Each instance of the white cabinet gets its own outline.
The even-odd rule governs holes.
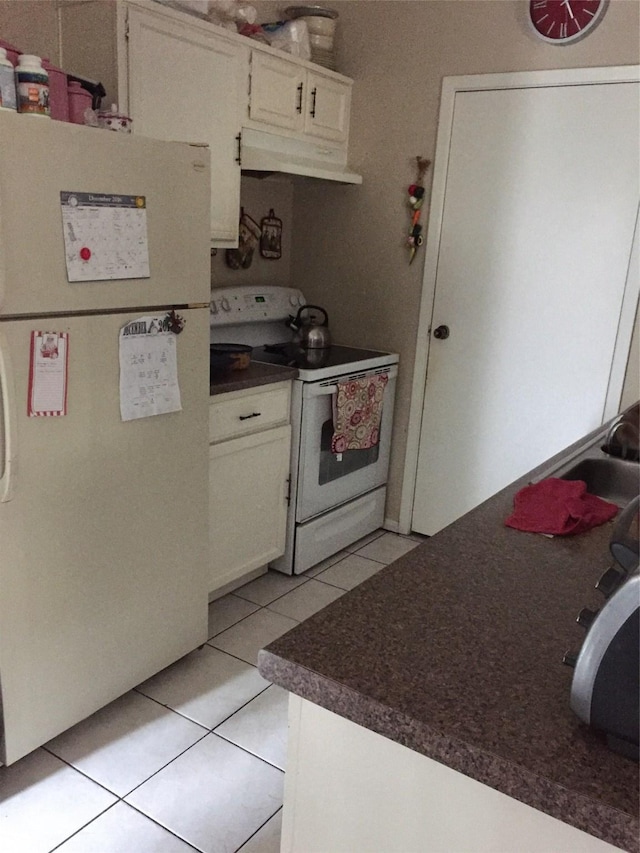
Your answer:
[[[117,99],[120,108],[133,118],[133,133],[171,141],[184,141],[208,145],[211,152],[211,241],[214,246],[237,246],[240,199],[240,166],[239,162],[241,117],[247,97],[247,79],[250,49],[238,37],[197,18],[172,10],[153,2],[135,1],[115,4],[89,3],[64,4],[60,10],[62,51],[64,64],[78,73],[103,82],[112,99]]]
[[[262,131],[276,148],[328,164],[326,177],[332,177],[332,170],[346,165],[352,81],[337,73],[281,53],[198,18],[149,0],[121,0],[117,2],[76,2],[59,4],[60,38],[63,65],[75,73],[103,83],[108,93],[107,102],[117,101],[120,109],[132,117],[134,133],[162,139],[207,144],[211,152],[211,242],[213,246],[237,246],[240,205],[241,149],[243,128],[246,136]],[[303,152],[287,148],[287,144],[303,147]]]
[[[267,564],[284,553],[285,543],[290,450],[290,381],[269,386],[217,395],[210,400],[209,434],[210,438],[209,464],[210,593],[240,581],[250,572]]]
[[[249,56],[238,45],[220,36],[210,28],[171,19],[148,9],[131,6],[128,17],[128,108],[133,118],[134,132],[156,138],[208,144],[211,151],[211,236],[214,243],[233,243],[237,238],[240,190],[239,143],[240,123],[239,100],[243,77],[243,62]]]
[[[310,70],[304,65],[256,50],[252,50],[251,61],[251,82],[248,117],[250,125],[266,130],[271,128],[288,130],[308,137],[346,145],[348,138],[352,82],[337,75],[333,76]]]

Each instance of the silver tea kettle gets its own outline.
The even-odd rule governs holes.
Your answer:
[[[293,342],[302,349],[324,349],[330,347],[331,341],[328,325],[328,316],[325,310],[319,306],[308,304],[300,307],[295,318],[291,316],[286,324],[297,333]],[[319,311],[323,314],[324,318],[321,324],[317,324],[313,315],[306,319],[302,317],[303,312],[312,310]]]

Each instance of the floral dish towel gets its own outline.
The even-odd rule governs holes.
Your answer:
[[[331,444],[332,453],[339,454],[349,450],[359,450],[374,447],[378,442],[383,403],[384,392],[389,376],[385,373],[366,378],[337,383],[338,390],[333,399],[333,409],[334,431]]]

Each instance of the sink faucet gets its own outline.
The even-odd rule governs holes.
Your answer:
[[[607,452],[620,457],[624,459],[631,458],[637,459],[640,435],[637,426],[623,416],[612,424],[607,433],[603,449]],[[612,452],[612,448],[620,448],[619,452]],[[617,435],[622,429],[622,436],[617,438]]]

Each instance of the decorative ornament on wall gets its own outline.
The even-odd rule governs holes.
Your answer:
[[[422,226],[419,221],[424,201],[425,192],[424,185],[424,176],[432,161],[416,156],[417,170],[417,174],[416,181],[408,187],[409,197],[409,206],[413,212],[412,214],[410,231],[407,240],[407,244],[410,251],[410,258],[409,263],[412,263],[417,250],[423,243]]]
[[[609,0],[529,0],[529,19],[537,36],[548,43],[555,44],[570,44],[580,40],[592,32],[603,17],[607,8]]]

